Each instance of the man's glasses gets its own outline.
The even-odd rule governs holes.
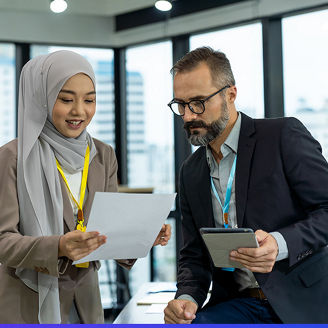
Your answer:
[[[171,109],[173,113],[179,116],[184,116],[185,112],[185,107],[187,104],[189,108],[193,113],[198,114],[202,114],[205,110],[205,102],[209,100],[212,97],[218,94],[225,89],[230,87],[231,86],[227,85],[222,88],[204,99],[194,100],[187,102],[178,101],[173,99],[168,105],[170,109]]]

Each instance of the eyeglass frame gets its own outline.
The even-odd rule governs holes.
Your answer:
[[[203,114],[205,111],[205,102],[209,100],[211,98],[218,94],[227,88],[231,87],[229,86],[231,85],[227,85],[210,95],[204,99],[194,99],[188,102],[177,101],[173,99],[167,104],[167,105],[175,115],[183,117],[185,114],[185,109],[183,115],[175,113],[171,106],[173,103],[183,105],[184,110],[185,108],[185,106],[188,105],[189,110],[195,114]],[[193,108],[190,105],[191,102],[196,102],[194,101],[199,101],[202,105],[203,111],[201,112],[195,112]]]

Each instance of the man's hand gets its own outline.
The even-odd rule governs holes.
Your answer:
[[[196,313],[198,306],[194,302],[187,300],[179,299],[175,299],[170,301],[164,311],[164,320],[166,324],[190,324],[196,317],[195,313]]]
[[[170,224],[163,224],[161,230],[156,238],[155,242],[154,242],[153,246],[159,245],[163,246],[167,245],[169,240],[171,237],[171,228]]]
[[[255,233],[259,244],[259,248],[240,248],[231,252],[230,257],[231,260],[240,262],[246,268],[253,272],[257,272],[266,273],[271,272],[275,263],[278,252],[278,245],[274,237],[270,234],[262,230],[257,230]]]
[[[65,234],[61,236],[59,242],[59,246],[58,257],[65,256],[74,261],[78,260],[86,256],[106,242],[106,236],[98,234],[100,233],[96,231],[88,232],[82,232],[78,230],[74,230]]]

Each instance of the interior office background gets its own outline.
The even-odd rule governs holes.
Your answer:
[[[261,0],[245,1],[213,0],[209,1],[177,0],[172,3],[178,8],[175,12],[160,14],[155,11],[152,0],[125,1],[109,0],[69,0],[67,13],[59,14],[50,13],[48,0],[9,0],[0,2],[0,146],[17,136],[17,103],[18,81],[21,68],[32,57],[60,49],[72,49],[86,57],[91,63],[95,71],[97,80],[97,112],[89,128],[91,135],[113,146],[117,154],[119,166],[119,182],[130,187],[152,187],[156,193],[177,191],[177,178],[181,163],[193,150],[186,140],[179,118],[173,116],[166,104],[172,99],[172,77],[169,72],[174,62],[190,50],[200,46],[210,46],[225,52],[230,60],[238,88],[237,108],[254,118],[288,116],[294,116],[300,119],[321,143],[324,156],[328,159],[328,60],[328,1],[312,0]],[[114,261],[104,261],[99,272],[103,305],[105,309],[119,309],[144,281],[175,281],[178,252],[181,243],[179,207],[177,203],[169,215],[168,221],[173,227],[173,236],[167,248],[156,247],[148,257],[139,260],[128,275],[116,267]]]

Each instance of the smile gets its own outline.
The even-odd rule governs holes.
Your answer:
[[[85,121],[81,120],[66,120],[66,122],[69,128],[74,130],[78,129],[83,125],[81,124]]]
[[[67,120],[66,122],[73,125],[77,126],[84,121],[80,120],[82,121],[71,121]]]

